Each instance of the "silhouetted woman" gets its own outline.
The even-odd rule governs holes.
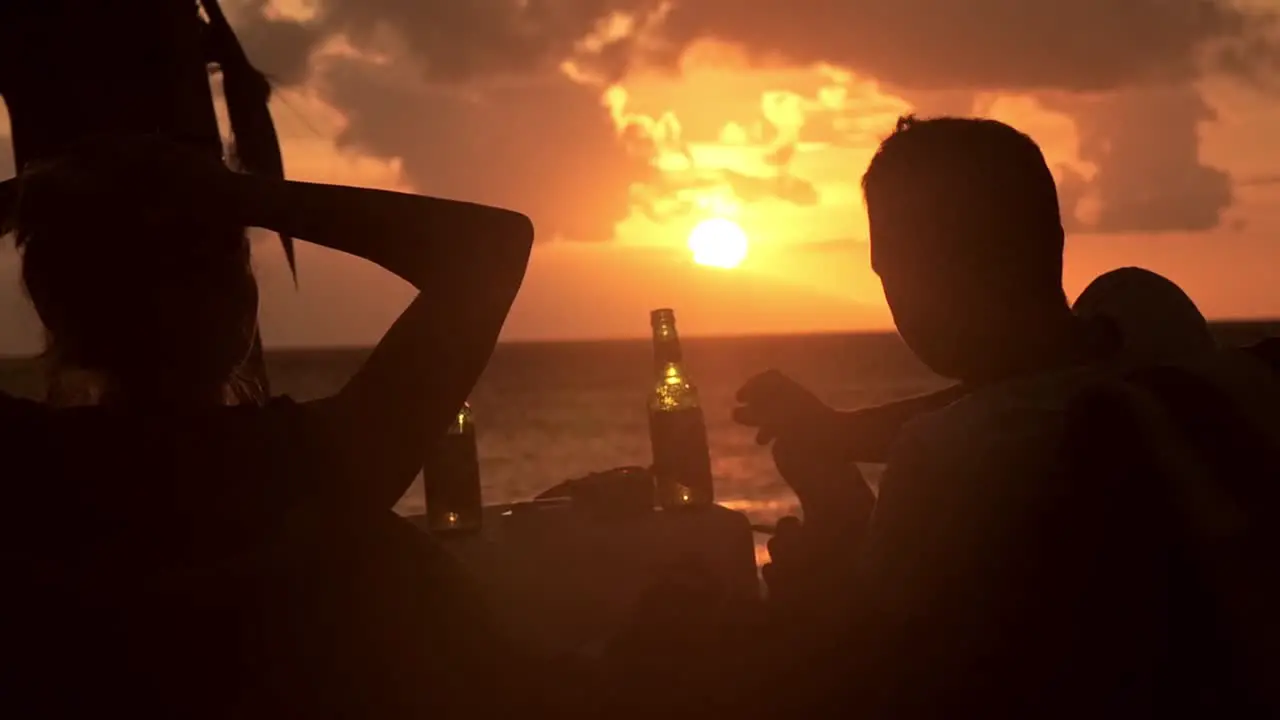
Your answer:
[[[154,138],[87,147],[20,175],[7,190],[24,285],[47,334],[46,361],[88,379],[89,404],[62,408],[0,395],[0,437],[6,482],[2,536],[5,570],[3,695],[34,717],[118,709],[132,716],[337,716],[456,707],[461,701],[430,690],[465,676],[478,631],[457,614],[475,605],[460,574],[389,512],[421,467],[425,439],[445,429],[488,361],[525,272],[534,232],[528,219],[517,213],[472,204],[359,188],[267,180],[231,172],[217,162]],[[419,289],[417,297],[337,395],[309,402],[263,398],[238,375],[256,330],[258,298],[245,227],[274,230],[375,262]]]

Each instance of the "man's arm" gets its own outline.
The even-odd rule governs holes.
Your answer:
[[[962,385],[955,385],[935,392],[868,408],[841,412],[837,415],[839,427],[838,432],[845,449],[844,459],[849,462],[876,463],[887,462],[890,450],[905,425],[923,414],[941,409],[967,395],[971,389]]]

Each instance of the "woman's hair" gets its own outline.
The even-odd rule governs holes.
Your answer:
[[[91,173],[75,154],[23,170],[5,229],[13,231],[21,259],[21,281],[45,329],[51,391],[65,385],[69,377],[95,377],[95,394],[111,391],[136,400],[151,393],[157,397],[206,397],[217,391],[228,402],[261,401],[260,390],[246,381],[242,370],[255,337],[258,296],[250,261],[249,241],[243,227],[214,218],[180,222],[173,214],[149,212],[147,204],[129,196],[127,179],[118,187],[105,187],[102,173]]]

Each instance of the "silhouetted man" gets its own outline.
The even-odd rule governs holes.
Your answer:
[[[1129,552],[1122,570],[1107,560],[1104,540],[1116,537],[1117,519],[1103,489],[1066,473],[1060,452],[1066,409],[1078,391],[1099,379],[1097,360],[1116,349],[1071,311],[1061,283],[1064,238],[1054,180],[1038,147],[1028,136],[992,120],[904,118],[878,151],[863,179],[869,217],[872,260],[900,334],[912,351],[934,372],[962,383],[970,394],[907,425],[894,444],[852,584],[843,586],[853,611],[831,666],[845,665],[853,705],[876,717],[1051,717],[1148,715],[1160,700],[1165,628],[1156,558]],[[798,437],[791,425],[808,425],[826,407],[781,374],[767,373],[744,386],[739,419],[762,428],[763,436]]]
[[[1104,273],[1089,284],[1071,307],[1077,317],[1099,324],[1099,333],[1114,332],[1115,355],[1107,360],[1128,365],[1176,362],[1200,355],[1215,353],[1218,348],[1208,324],[1191,298],[1177,284],[1152,271],[1136,267],[1124,267]],[[816,406],[816,399],[797,394],[798,401],[813,408],[812,422],[826,427],[799,428],[789,424],[787,434],[798,432],[808,439],[819,438],[827,447],[816,452],[826,461],[840,463],[884,463],[903,426],[920,415],[940,409],[969,394],[974,389],[961,383],[931,393],[850,411],[837,411]],[[1242,350],[1243,357],[1258,357],[1266,342]],[[766,441],[780,428],[769,427],[763,435]],[[741,410],[750,419],[754,407]]]

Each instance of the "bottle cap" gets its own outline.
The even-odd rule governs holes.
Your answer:
[[[670,325],[674,324],[675,318],[674,310],[669,308],[661,308],[650,311],[651,326]]]

